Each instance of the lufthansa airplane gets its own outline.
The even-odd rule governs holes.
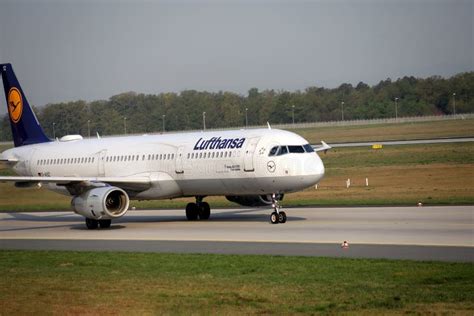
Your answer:
[[[233,202],[246,206],[258,206],[271,205],[273,209],[270,219],[273,224],[286,222],[286,213],[280,210],[279,201],[285,193],[298,191],[318,183],[324,175],[324,167],[321,159],[305,139],[291,132],[274,129],[256,129],[168,134],[84,139],[79,135],[70,135],[54,140],[49,139],[44,133],[24,94],[10,64],[0,64],[0,70],[2,77],[15,148],[7,150],[0,155],[0,168],[12,168],[19,176],[1,176],[0,182],[14,182],[17,187],[44,186],[49,189],[72,197],[71,205],[74,212],[83,216],[88,229],[109,228],[112,220],[121,217],[128,211],[130,200],[151,200],[184,197],[195,197],[196,202],[187,204],[186,215],[188,220],[207,220],[210,216],[210,205],[202,200],[207,196],[221,195]],[[323,145],[315,151],[330,149],[323,141]]]

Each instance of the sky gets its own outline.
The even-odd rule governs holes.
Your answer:
[[[436,75],[448,77],[458,73],[474,70],[474,37],[473,32],[474,0],[410,0],[256,1],[86,1],[0,0],[0,63],[11,62],[30,103],[39,106],[50,103],[84,100],[89,101],[104,99],[128,91],[143,93],[179,92],[188,89],[212,91],[230,91],[245,95],[250,88],[266,89],[303,90],[310,86],[333,88],[343,83],[356,84],[361,81],[373,85],[387,78],[395,79],[405,76],[425,77]],[[6,112],[2,105],[0,113]]]

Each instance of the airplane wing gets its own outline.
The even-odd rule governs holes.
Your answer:
[[[0,169],[6,169],[11,168],[19,161],[16,159],[2,159],[4,158],[0,159]]]
[[[32,184],[37,183],[54,183],[58,185],[67,187],[70,186],[90,187],[102,184],[107,184],[119,187],[126,190],[142,191],[151,187],[151,179],[148,177],[56,177],[34,176],[0,176],[0,182],[5,182],[28,183]]]
[[[323,141],[321,141],[322,146],[314,146],[313,149],[317,152],[322,151],[326,152],[328,150],[332,148],[332,147],[328,145],[328,144]]]

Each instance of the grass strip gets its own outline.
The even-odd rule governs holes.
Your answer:
[[[389,313],[449,313],[472,314],[474,307],[474,271],[472,264],[358,259],[341,259],[273,256],[195,255],[139,253],[27,251],[0,251],[0,268],[2,279],[0,290],[0,306],[2,315],[31,313],[71,314],[181,314],[289,314],[338,313],[352,312],[372,314]]]

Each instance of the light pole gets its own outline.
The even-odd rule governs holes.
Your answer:
[[[248,126],[248,108],[245,108],[245,125],[247,129]]]
[[[165,119],[166,115],[162,115],[162,122],[163,128],[162,126],[163,132],[164,134],[165,130]]]
[[[456,115],[456,106],[455,99],[456,93],[453,93],[453,114]]]
[[[398,102],[399,98],[397,96],[395,99],[395,117],[397,121],[398,119]]]
[[[295,107],[295,105],[292,105],[292,123],[294,126],[295,122],[295,118],[294,114],[296,113],[294,113]]]
[[[341,101],[341,116],[343,122],[344,120],[344,101]]]
[[[53,127],[53,139],[56,139],[55,132],[55,127],[56,123],[54,122],[52,123]]]
[[[124,133],[126,136],[127,132],[127,124],[126,126],[127,117],[124,117]]]
[[[203,130],[206,130],[206,112],[203,112],[202,116],[203,114]]]
[[[90,139],[90,120],[87,121],[88,129],[88,136]]]

